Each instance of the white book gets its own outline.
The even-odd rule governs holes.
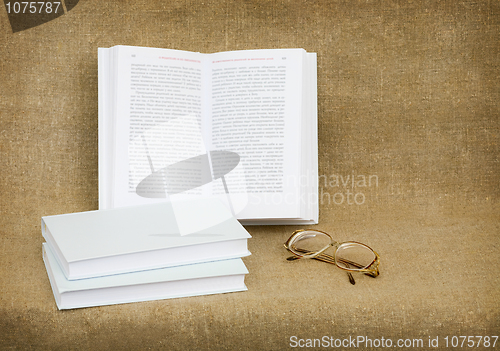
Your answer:
[[[167,202],[105,210],[83,212],[42,217],[42,235],[54,253],[66,277],[70,280],[80,279],[166,267],[190,264],[225,259],[240,258],[250,254],[247,247],[247,239],[252,237],[221,202],[210,199],[198,199],[190,201]]]
[[[69,309],[143,301],[164,299],[232,292],[248,290],[244,283],[244,278],[248,271],[241,259],[236,259],[165,268],[101,277],[71,281],[66,278],[49,247],[45,242],[43,248],[43,258],[58,309]]]
[[[194,197],[216,197],[224,201],[243,224],[316,224],[319,216],[318,192],[317,91],[316,54],[300,49],[245,50],[208,54],[166,49],[123,46],[116,46],[111,48],[99,48],[99,208],[103,209],[157,202],[164,199]]]

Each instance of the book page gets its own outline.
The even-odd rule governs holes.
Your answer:
[[[118,67],[116,101],[116,111],[114,124],[115,138],[114,173],[113,193],[114,207],[148,203],[155,200],[166,200],[171,192],[188,190],[186,184],[175,184],[175,176],[171,175],[178,170],[167,167],[182,161],[194,158],[195,163],[204,161],[195,157],[205,154],[206,150],[201,131],[202,125],[202,54],[174,50],[115,46]],[[192,176],[192,183],[199,183],[199,178],[205,176],[193,167],[195,174],[184,174],[176,178],[184,180]],[[169,179],[174,179],[168,187],[165,182],[167,174]],[[193,192],[199,191],[193,185]]]
[[[286,220],[309,217],[310,205],[303,195],[310,187],[303,184],[306,172],[313,164],[307,159],[311,151],[310,122],[311,115],[306,75],[307,53],[302,49],[250,50],[209,54],[204,54],[164,49],[119,46],[100,50],[99,66],[108,72],[100,79],[99,192],[101,209],[143,204],[193,196],[215,196],[228,205],[237,219]],[[105,77],[109,78],[108,85],[103,83]]]
[[[211,104],[210,103],[211,119],[210,131],[212,149],[230,151],[239,154],[246,181],[227,184],[228,191],[234,193],[247,192],[249,201],[245,209],[239,214],[237,218],[282,218],[299,217],[300,213],[300,175],[301,159],[300,142],[301,138],[302,84],[302,64],[305,51],[300,49],[282,49],[277,50],[255,50],[211,54],[209,75]]]
[[[111,208],[111,191],[112,178],[111,180],[113,162],[112,158],[113,140],[114,139],[112,131],[111,118],[105,118],[112,116],[110,98],[111,87],[113,82],[112,78],[112,70],[110,66],[110,49],[104,48],[98,48],[98,133],[99,183],[98,187],[99,191],[99,209]]]

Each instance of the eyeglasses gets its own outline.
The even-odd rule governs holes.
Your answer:
[[[379,267],[380,257],[375,251],[366,245],[358,242],[350,241],[339,243],[333,240],[331,236],[324,232],[316,230],[296,230],[284,245],[287,250],[295,255],[287,258],[287,260],[291,261],[303,258],[310,258],[333,264],[347,272],[350,281],[354,286],[355,282],[351,272],[360,272],[371,277],[377,277],[379,274]],[[325,253],[330,247],[334,247],[335,252],[331,255]]]

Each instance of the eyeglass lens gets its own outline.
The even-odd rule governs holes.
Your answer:
[[[327,246],[331,244],[331,238],[327,235],[323,233],[319,232],[311,231],[302,231],[290,244],[290,248],[292,252],[299,255],[303,255],[312,254],[324,249]]]
[[[335,260],[338,267],[347,269],[352,270],[359,270],[364,269],[368,267],[373,263],[376,258],[375,254],[372,249],[362,244],[350,242],[346,242],[339,246],[335,254]]]

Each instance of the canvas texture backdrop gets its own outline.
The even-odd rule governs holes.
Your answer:
[[[445,336],[500,335],[499,139],[500,9],[499,1],[341,1],[263,0],[231,1],[81,1],[63,16],[29,29],[13,32],[4,8],[0,9],[0,269],[0,349],[75,349],[276,350],[291,348],[291,338],[345,338],[363,336],[373,339],[422,339],[426,344],[438,336],[440,349],[445,347]],[[380,275],[376,280],[362,275],[352,287],[343,271],[316,260],[289,262],[283,244],[297,226],[249,226],[251,256],[244,259],[250,273],[246,278],[247,292],[61,311],[57,310],[42,259],[41,216],[98,209],[98,99],[97,48],[122,44],[198,51],[207,53],[240,49],[303,48],[318,55],[318,91],[320,223],[315,228],[329,232],[337,240],[356,240],[372,246],[381,256]],[[367,180],[366,184],[348,182],[347,177]]]

